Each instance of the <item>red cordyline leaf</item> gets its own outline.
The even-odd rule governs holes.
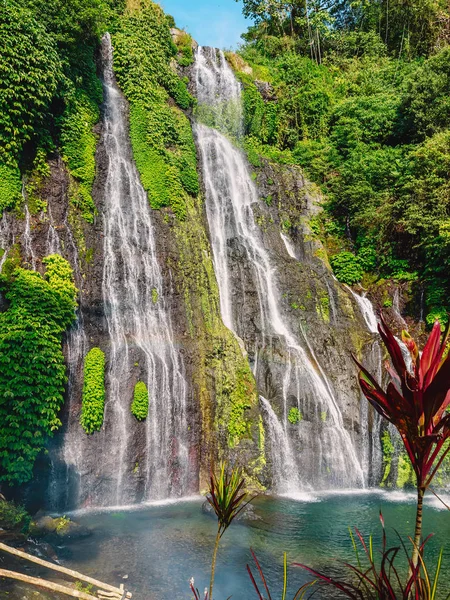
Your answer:
[[[418,480],[418,485],[423,488],[429,485],[437,470],[435,463],[445,441],[450,438],[450,419],[445,410],[450,406],[450,353],[445,354],[449,336],[449,326],[442,336],[439,321],[434,325],[421,356],[415,341],[407,332],[402,332],[402,338],[412,356],[413,372],[408,371],[400,346],[382,315],[380,317],[379,332],[391,357],[392,365],[388,364],[387,370],[392,380],[384,391],[371,374],[353,357],[360,370],[359,380],[362,391],[370,403],[380,415],[394,425],[400,433]],[[438,466],[443,461],[441,455]]]

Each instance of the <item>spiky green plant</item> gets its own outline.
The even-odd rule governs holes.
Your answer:
[[[210,477],[209,494],[206,498],[212,507],[216,515],[218,523],[218,528],[216,536],[212,560],[210,584],[208,600],[213,600],[213,590],[215,570],[218,549],[220,540],[226,530],[237,516],[249,503],[253,498],[246,501],[248,495],[242,491],[245,485],[245,480],[242,476],[242,472],[240,468],[233,467],[230,472],[228,468],[226,462],[222,462],[219,467],[217,475],[211,467]]]

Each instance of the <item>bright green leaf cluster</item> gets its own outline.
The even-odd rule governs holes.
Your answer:
[[[48,268],[44,278],[37,272],[16,268],[9,277],[1,276],[1,287],[9,306],[5,312],[0,313],[0,423],[0,480],[13,484],[23,483],[31,479],[35,460],[44,448],[47,440],[61,424],[58,414],[63,402],[66,379],[66,372],[61,345],[61,339],[64,332],[75,319],[76,291],[69,263],[57,254],[43,259]]]
[[[81,424],[86,433],[91,434],[96,431],[100,431],[104,418],[105,390],[105,356],[103,351],[99,348],[94,347],[88,353],[85,358],[84,367],[84,378],[82,402]]]
[[[288,421],[292,424],[294,425],[299,423],[302,419],[303,418],[302,414],[297,407],[291,407],[288,414]]]
[[[141,381],[138,381],[135,386],[134,390],[134,394],[133,401],[131,407],[131,413],[135,416],[137,420],[141,421],[147,418],[149,409],[149,395],[147,387],[145,383]]]
[[[357,257],[350,252],[343,251],[331,257],[330,260],[331,265],[336,276],[339,281],[348,285],[352,285],[359,282],[363,275],[363,270]]]

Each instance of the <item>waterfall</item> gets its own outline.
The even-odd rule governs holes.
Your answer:
[[[380,416],[369,404],[364,394],[361,392],[361,409],[362,451],[362,458],[365,472],[369,473],[369,484],[376,484],[381,481],[382,471],[382,450],[380,440],[382,420]],[[378,322],[376,314],[372,304],[365,295],[361,296],[348,286],[344,286],[352,295],[357,303],[368,329],[370,333],[378,334]],[[369,353],[366,356],[367,366],[379,384],[382,385],[383,373],[382,367],[383,361],[383,354],[380,342],[378,337],[372,341]]]
[[[392,308],[397,317],[399,322],[404,329],[408,329],[408,326],[405,320],[401,314],[400,305],[400,296],[399,289],[397,286],[394,291]]]
[[[275,486],[278,493],[287,494],[295,494],[300,488],[298,468],[294,456],[286,431],[286,422],[283,426],[277,417],[270,403],[264,397],[260,396],[260,400],[267,431],[269,443],[271,448],[272,462],[272,468]]]
[[[51,210],[49,205],[47,211],[48,211],[49,225],[47,235],[47,254],[50,255],[56,253],[62,255],[61,242],[57,231],[55,227]]]
[[[69,397],[69,416],[62,452],[68,488],[74,486],[75,506],[121,506],[149,500],[161,500],[184,495],[196,485],[195,465],[190,469],[187,415],[187,388],[182,361],[173,336],[159,261],[151,209],[134,163],[129,139],[126,103],[116,83],[113,68],[113,51],[109,34],[105,34],[102,43],[104,102],[104,124],[100,143],[105,160],[105,178],[102,188],[103,256],[102,292],[107,335],[100,338],[100,345],[106,354],[106,396],[103,427],[99,431],[88,437],[79,424],[79,399]],[[77,324],[72,330],[69,340],[68,361],[75,381],[81,377],[82,358],[94,344],[85,332],[81,313]],[[149,395],[149,413],[147,419],[139,423],[131,413],[134,385],[141,380],[147,385]]]
[[[3,252],[0,258],[0,273],[8,256],[9,251],[11,247],[15,242],[15,238],[10,226],[7,211],[4,211],[2,217],[0,221],[0,248]]]
[[[200,47],[196,53],[195,76],[200,119],[207,115],[208,126],[197,121],[195,131],[201,158],[206,197],[206,209],[213,253],[214,266],[219,286],[221,312],[224,323],[246,343],[248,352],[254,354],[253,368],[257,382],[267,379],[267,356],[272,353],[270,362],[277,371],[273,376],[280,381],[278,393],[283,417],[278,423],[273,409],[269,410],[271,397],[261,401],[267,427],[278,441],[273,449],[271,460],[275,465],[279,446],[288,449],[294,441],[302,451],[292,465],[292,473],[283,475],[282,481],[274,480],[277,491],[288,488],[290,481],[299,486],[306,471],[315,485],[321,487],[333,485],[344,487],[363,485],[364,477],[351,436],[345,428],[342,415],[331,386],[313,351],[304,327],[299,337],[292,330],[288,320],[281,310],[282,300],[278,287],[276,262],[263,244],[261,231],[255,220],[253,209],[260,202],[245,156],[229,139],[238,139],[243,127],[241,89],[222,52]],[[257,323],[253,341],[246,334],[243,314],[250,286],[257,294],[257,313],[250,318]],[[291,408],[298,408],[300,414],[308,415],[308,422],[302,422],[288,435],[288,415]],[[233,260],[238,254],[243,265],[233,270]]]
[[[283,241],[287,252],[290,257],[296,259],[297,261],[297,257],[294,245],[288,236],[282,232],[280,232],[280,236],[282,240]]]
[[[351,287],[344,286],[349,290],[356,301],[361,311],[363,317],[370,332],[374,333],[378,333],[378,323],[376,315],[372,304],[369,299],[356,293]]]
[[[22,196],[24,201],[25,221],[25,226],[23,236],[23,245],[25,249],[26,255],[26,259],[29,263],[34,271],[36,269],[36,257],[34,252],[32,236],[31,235],[31,218],[29,210],[28,203],[26,196],[25,187],[25,183],[22,186]]]
[[[104,192],[104,250],[103,295],[110,342],[107,375],[107,400],[105,408],[105,425],[103,429],[102,468],[111,477],[111,486],[102,503],[129,504],[125,481],[135,466],[130,460],[129,448],[132,443],[132,426],[130,377],[133,365],[137,362],[150,394],[150,407],[145,426],[146,456],[138,468],[144,479],[143,498],[148,499],[162,499],[183,494],[188,486],[187,426],[186,407],[187,387],[179,354],[175,346],[164,294],[162,277],[157,255],[154,230],[148,199],[131,156],[124,101],[115,81],[112,65],[112,50],[109,34],[103,40],[105,106],[104,145],[107,157],[107,174]]]

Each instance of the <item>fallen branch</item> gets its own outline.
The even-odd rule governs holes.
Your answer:
[[[75,589],[70,588],[39,578],[28,576],[17,572],[1,569],[0,570],[0,577],[3,577],[17,580],[45,589],[57,592],[84,600],[98,600],[97,597]]]
[[[124,592],[123,585],[116,587],[87,576],[83,574],[67,568],[44,560],[11,547],[3,543],[0,543],[0,550],[50,569],[64,574],[76,579],[92,585],[102,591],[104,595],[108,592],[113,592],[112,597],[121,599],[126,598],[130,599],[133,595],[129,592]],[[91,599],[93,596],[89,596]]]

